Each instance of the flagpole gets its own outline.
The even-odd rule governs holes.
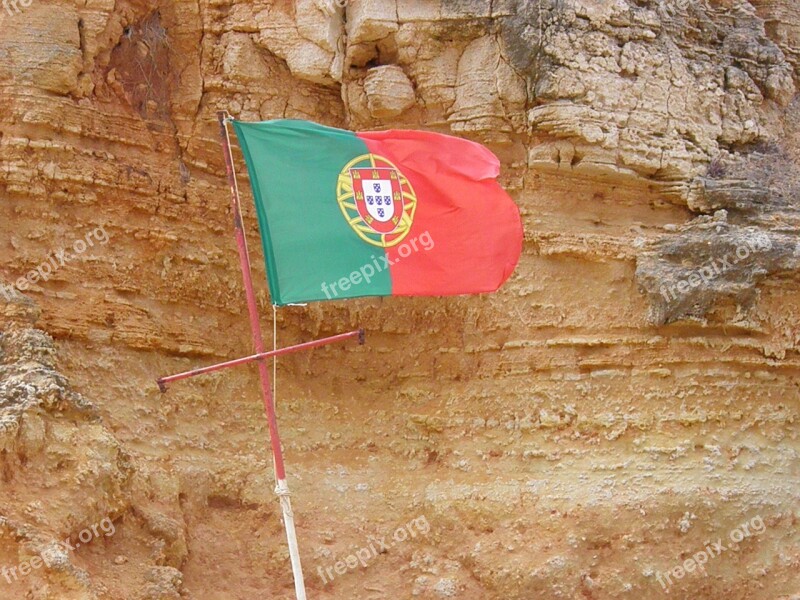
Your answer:
[[[297,600],[306,600],[306,594],[295,527],[278,428],[266,359],[257,360],[263,400],[268,421],[276,483],[275,492],[279,498],[282,510],[294,580]],[[263,354],[265,351],[259,319],[257,303],[252,281],[249,254],[243,226],[238,186],[235,176],[227,122],[230,117],[226,111],[217,112],[220,128],[220,135],[226,166],[226,172],[231,194],[231,203],[237,244],[246,295],[253,342],[256,354]]]

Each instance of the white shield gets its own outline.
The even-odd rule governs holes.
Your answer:
[[[370,215],[379,222],[387,222],[394,216],[395,212],[393,197],[393,190],[391,180],[385,179],[378,180],[372,179],[362,179],[362,186],[365,204]]]

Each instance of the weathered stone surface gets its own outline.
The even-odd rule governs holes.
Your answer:
[[[257,42],[272,53],[286,61],[293,75],[301,79],[324,85],[340,80],[342,74],[335,68],[342,65],[336,59],[340,38],[343,34],[341,12],[333,2],[318,2],[314,0],[302,0],[291,11],[287,11],[288,5],[277,3],[258,12],[255,16],[255,22],[258,28]]]
[[[758,16],[764,19],[766,30],[771,40],[779,46],[789,61],[794,65],[795,73],[795,83],[800,82],[800,5],[790,0],[755,0],[752,4],[756,9]]]
[[[356,46],[368,42],[378,42],[398,30],[398,0],[354,0],[348,4],[347,23],[347,44]]]
[[[658,577],[758,515],[766,527],[697,571],[672,580],[671,598],[789,598],[797,594],[800,334],[798,211],[800,16],[794,0],[507,0],[195,1],[34,0],[17,14],[0,6],[0,283],[8,287],[99,226],[110,239],[58,266],[46,279],[0,295],[0,566],[14,566],[48,549],[53,564],[0,589],[0,599],[289,598],[292,588],[255,372],[245,368],[182,383],[159,395],[154,378],[251,351],[215,112],[224,108],[240,119],[305,118],[348,129],[416,128],[460,135],[489,144],[502,161],[502,183],[519,204],[525,227],[524,253],[513,279],[496,295],[465,298],[397,298],[287,307],[277,312],[279,346],[364,326],[369,341],[280,359],[277,403],[310,598],[351,598],[654,598],[664,593]],[[387,538],[422,515],[431,527],[326,584],[318,574],[376,538]],[[239,149],[235,152],[265,332],[272,326],[255,221]],[[118,532],[72,552],[57,544],[109,514]]]
[[[642,253],[637,260],[637,279],[651,299],[651,317],[654,322],[661,324],[687,318],[703,319],[724,300],[735,301],[737,310],[733,322],[745,319],[757,298],[758,284],[771,274],[796,272],[800,267],[800,242],[794,234],[769,234],[754,226],[738,226],[728,223],[727,211],[719,210],[711,217],[699,217],[694,221],[678,228],[678,235],[663,238],[649,253]]]
[[[482,133],[482,139],[502,142],[511,138],[506,134],[513,132],[522,133],[525,128],[524,111],[527,101],[525,83],[503,59],[500,45],[495,38],[486,36],[477,39],[466,47],[458,63],[458,73],[455,86],[455,101],[449,111],[448,121],[453,131]]]
[[[54,19],[50,7],[34,2],[26,11],[24,15],[16,15],[21,21],[24,17],[24,27],[11,27],[11,17],[7,16],[0,44],[0,56],[2,60],[0,67],[0,80],[10,84],[17,82],[33,86],[38,89],[60,95],[78,92],[78,77],[81,71],[81,56],[79,22],[79,14],[71,7],[64,7],[60,12],[58,19]],[[13,30],[12,36],[7,34],[7,30]]]
[[[517,67],[529,73],[537,104],[528,115],[534,128],[562,137],[574,138],[607,150],[605,161],[657,179],[686,179],[701,172],[705,164],[722,150],[760,139],[758,109],[765,97],[787,104],[795,93],[790,65],[777,46],[766,37],[763,24],[745,9],[705,9],[689,2],[683,12],[668,3],[646,2],[630,9],[626,2],[595,3],[568,2],[537,13],[540,29],[525,28],[518,15],[510,18],[504,31],[508,45],[532,44],[541,48],[532,58],[520,51],[510,54]],[[699,36],[686,36],[686,27],[700,27]],[[712,53],[707,50],[719,39],[722,43]]]
[[[723,301],[734,301],[737,307],[736,320],[745,320],[758,296],[758,284],[773,274],[790,275],[800,270],[800,242],[797,232],[800,227],[800,169],[794,159],[776,146],[768,146],[743,157],[719,157],[711,164],[708,174],[694,180],[689,197],[689,208],[706,215],[676,229],[643,252],[637,260],[637,281],[651,299],[651,319],[660,324],[687,318],[703,319]],[[677,290],[676,286],[683,281],[684,291]],[[690,277],[691,285],[685,285]]]
[[[415,95],[413,85],[400,67],[389,65],[391,66],[376,67],[368,71],[364,81],[364,89],[369,110],[372,117],[379,119],[394,117],[401,114],[415,103]]]

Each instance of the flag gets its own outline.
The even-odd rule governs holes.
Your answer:
[[[372,296],[443,296],[496,291],[508,278],[518,262],[522,244],[522,228],[518,208],[496,180],[500,162],[487,148],[471,141],[431,132],[399,130],[355,133],[300,120],[277,120],[255,123],[234,121],[235,130],[245,159],[256,204],[272,302],[278,304]]]

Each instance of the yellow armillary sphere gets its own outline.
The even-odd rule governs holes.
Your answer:
[[[416,195],[409,181],[397,167],[386,158],[373,154],[364,154],[353,159],[344,166],[339,175],[337,183],[337,201],[346,221],[360,238],[371,245],[386,248],[400,243],[410,231],[416,208]]]

